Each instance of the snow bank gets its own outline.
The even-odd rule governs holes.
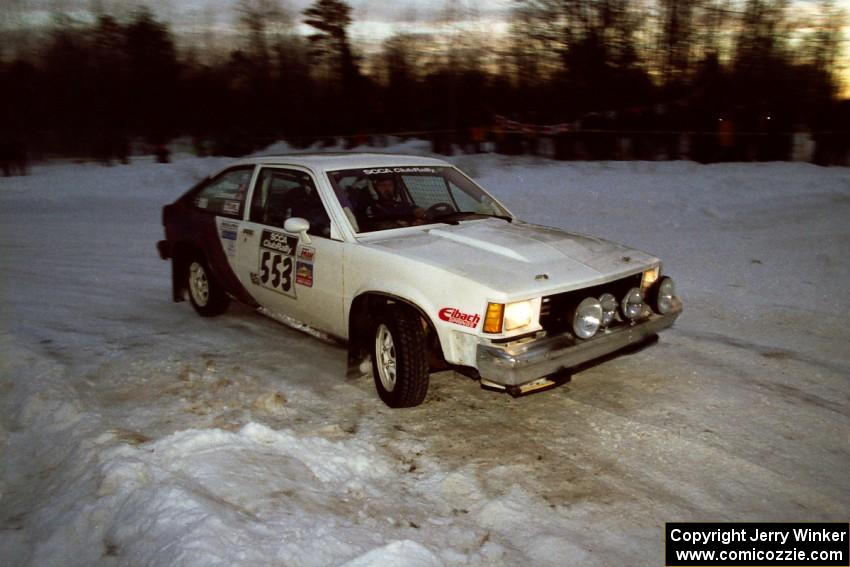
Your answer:
[[[26,509],[27,537],[0,531],[1,555],[35,565],[92,565],[110,558],[141,565],[268,565],[271,557],[285,565],[328,565],[350,557],[351,565],[378,565],[385,561],[413,566],[442,564],[428,548],[409,540],[384,543],[373,522],[358,525],[371,501],[381,499],[398,466],[368,442],[354,439],[332,441],[319,437],[302,436],[250,422],[237,432],[217,430],[184,430],[155,441],[127,431],[107,428],[97,415],[84,411],[82,401],[64,384],[61,369],[5,337],[2,343],[3,376],[16,378],[8,404],[13,429],[4,431],[8,456],[3,459],[3,483],[31,488],[30,494],[2,494],[6,514],[18,507]]]

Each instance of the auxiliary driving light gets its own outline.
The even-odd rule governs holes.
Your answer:
[[[614,295],[610,293],[604,293],[599,298],[602,310],[601,327],[607,327],[615,320],[618,303]]]
[[[593,336],[599,329],[602,321],[603,309],[598,299],[592,297],[588,297],[579,303],[575,311],[572,324],[573,330],[576,336],[582,339],[587,339]]]
[[[646,293],[654,283],[658,280],[660,273],[660,266],[653,267],[655,268],[644,271],[642,275],[641,284],[640,288],[642,292]]]
[[[669,313],[673,308],[673,299],[675,296],[675,287],[672,278],[668,277],[663,277],[656,289],[654,301],[655,305],[653,306],[658,313],[663,315]]]
[[[644,303],[643,294],[639,288],[635,287],[630,289],[626,294],[620,303],[621,313],[625,319],[634,320],[638,319],[643,311]]]

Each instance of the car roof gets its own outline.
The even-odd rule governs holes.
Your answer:
[[[347,169],[366,168],[417,166],[449,166],[452,165],[440,159],[402,154],[380,153],[306,153],[260,156],[243,159],[229,166],[248,164],[275,165],[295,165],[305,167],[315,171],[330,171]]]

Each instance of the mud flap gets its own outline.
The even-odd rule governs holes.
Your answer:
[[[188,269],[186,259],[179,255],[174,255],[171,260],[171,271],[172,293],[172,298],[174,302],[181,302],[186,300],[185,293],[186,289],[185,278],[186,270]]]
[[[372,370],[370,355],[365,355],[361,352],[355,352],[349,347],[347,361],[346,380],[357,380],[369,376]]]

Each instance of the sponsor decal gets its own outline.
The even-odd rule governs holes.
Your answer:
[[[394,168],[387,168],[365,169],[362,172],[367,175],[385,174],[392,173],[434,173],[437,171],[433,168],[427,167],[396,167]]]
[[[471,328],[475,328],[481,320],[480,314],[467,314],[453,307],[445,307],[440,310],[438,314],[440,319],[451,323]]]
[[[424,167],[410,167],[406,168],[395,168],[392,170],[396,173],[436,173],[436,170],[434,168]]]
[[[222,211],[227,214],[238,214],[240,210],[241,204],[239,201],[234,201],[228,200],[223,203],[222,207]]]
[[[293,256],[297,246],[298,240],[297,236],[289,236],[283,233],[266,230],[262,230],[261,246],[281,253],[287,256]]]
[[[256,285],[260,285],[260,279],[258,273],[254,272],[250,272],[249,275],[251,282]]]
[[[315,249],[311,247],[303,246],[300,250],[298,255],[298,259],[303,260],[308,262],[312,262],[315,256]]]
[[[219,232],[223,249],[226,255],[231,258],[235,256],[236,252],[236,242],[239,224],[234,222],[221,220],[219,217]]]
[[[237,238],[237,234],[239,225],[237,223],[227,222],[222,222],[220,226],[220,233],[222,239],[231,240],[235,241]]]
[[[306,287],[313,287],[313,269],[314,267],[312,263],[298,261],[296,269],[296,283]]]

